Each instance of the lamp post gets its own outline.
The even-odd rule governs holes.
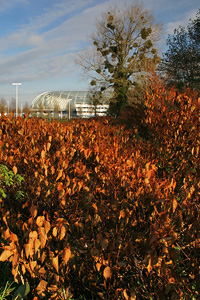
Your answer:
[[[69,120],[70,118],[70,103],[72,100],[73,99],[69,99],[68,104],[69,102]]]
[[[16,119],[18,116],[18,86],[22,84],[20,83],[12,83],[12,85],[16,86]]]

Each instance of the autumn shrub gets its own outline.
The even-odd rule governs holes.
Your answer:
[[[148,94],[145,125],[151,133],[150,139],[142,139],[135,136],[135,132],[109,118],[82,120],[74,120],[66,125],[55,121],[48,123],[44,120],[34,118],[28,119],[5,117],[0,118],[0,162],[16,175],[24,177],[23,192],[26,196],[23,201],[16,201],[8,188],[6,198],[2,197],[0,202],[2,218],[0,226],[1,238],[1,250],[0,261],[7,261],[11,263],[14,280],[23,285],[27,283],[30,287],[29,299],[63,299],[84,297],[90,299],[198,299],[199,294],[199,173],[190,166],[197,168],[199,164],[199,135],[188,128],[187,137],[182,132],[186,121],[196,127],[194,131],[198,129],[199,121],[195,116],[199,111],[199,104],[192,96],[180,95],[180,106],[184,97],[189,103],[185,109],[186,117],[169,103],[172,93],[164,90],[151,87],[153,92]],[[174,150],[173,146],[181,147],[178,156]],[[158,123],[162,115],[166,119]],[[180,155],[183,160],[176,162]],[[176,136],[179,129],[178,139]]]
[[[134,102],[131,104],[126,106],[121,110],[119,118],[118,117],[117,122],[125,125],[128,129],[133,130],[136,134],[137,132],[137,136],[147,139],[149,139],[149,135],[150,133],[148,129],[148,126],[146,126],[145,119],[146,111],[146,107],[144,103],[134,103]]]
[[[174,252],[180,253],[175,263],[173,271],[175,275],[179,274],[179,284],[177,284],[182,292],[182,298],[191,299],[199,299],[198,293],[193,295],[193,291],[200,291],[199,261],[200,247],[200,237],[199,233],[200,227],[199,219],[200,215],[200,205],[199,201],[200,195],[200,157],[199,153],[200,145],[200,99],[196,93],[188,89],[183,93],[179,95],[175,89],[166,90],[163,85],[152,85],[147,95],[146,105],[148,109],[146,123],[151,133],[151,150],[155,158],[159,177],[165,179],[171,179],[174,185],[174,194],[171,198],[173,216],[168,208],[170,196],[166,194],[164,203],[161,205],[163,213],[177,233],[176,246],[169,248],[169,253],[173,263]]]

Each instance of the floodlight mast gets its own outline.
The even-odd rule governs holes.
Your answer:
[[[16,119],[18,116],[18,86],[22,84],[20,83],[12,83],[12,85],[16,86]]]

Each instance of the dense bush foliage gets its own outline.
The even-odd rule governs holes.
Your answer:
[[[196,95],[188,93],[178,95],[172,90],[167,92],[163,87],[153,86],[147,94],[145,118],[141,121],[149,133],[148,138],[139,136],[137,130],[131,130],[109,118],[84,120],[75,120],[67,124],[62,124],[55,121],[49,123],[41,119],[15,119],[11,117],[0,117],[0,163],[24,178],[22,187],[24,198],[16,198],[13,194],[13,189],[6,189],[6,198],[2,197],[0,201],[1,211],[0,227],[1,235],[1,261],[11,261],[13,278],[24,285],[28,282],[31,291],[28,295],[29,299],[81,299],[81,295],[87,299],[199,299],[200,283],[199,259],[200,255],[200,209],[199,205],[200,187],[200,170],[199,149],[200,139],[199,126],[200,122],[199,103]]]
[[[164,54],[161,62],[159,66],[159,69],[164,77],[166,82],[170,86],[174,86],[181,91],[187,86],[192,87],[190,88],[197,90],[200,94],[200,70],[199,66],[200,56],[200,46],[199,48],[200,40],[200,9],[198,9],[195,19],[193,20],[190,19],[187,28],[180,26],[176,29],[174,31],[173,35],[168,35],[167,41],[166,41],[168,48]]]

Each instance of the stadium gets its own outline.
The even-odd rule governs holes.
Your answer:
[[[37,96],[32,102],[30,111],[32,116],[44,117],[61,118],[61,119],[66,118],[72,118],[76,117],[85,118],[89,118],[95,116],[106,116],[109,106],[109,102],[110,94],[104,94],[100,101],[96,101],[96,104],[92,99],[92,93],[85,91],[54,91],[52,92],[45,92]]]

